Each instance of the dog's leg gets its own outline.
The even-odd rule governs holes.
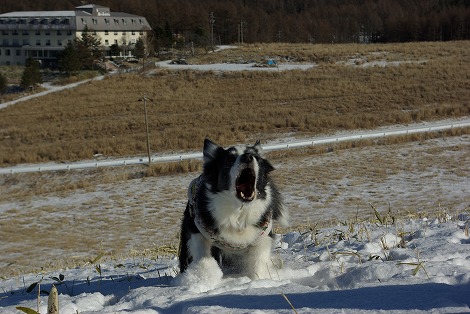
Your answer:
[[[205,258],[212,258],[211,251],[211,243],[200,233],[194,233],[190,235],[187,245],[189,254],[192,258],[192,262],[197,263],[201,260]]]
[[[191,261],[183,273],[177,279],[176,283],[189,286],[196,291],[206,291],[215,287],[220,281],[223,275],[222,271],[217,262],[213,257],[211,253],[211,242],[206,239],[201,233],[191,233],[187,242],[187,248]]]
[[[247,260],[247,264],[248,274],[250,278],[254,280],[259,279],[271,279],[275,278],[273,263],[271,259],[272,239],[269,235],[260,241],[257,245],[250,248],[248,252]]]

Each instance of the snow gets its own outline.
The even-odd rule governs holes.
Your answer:
[[[346,225],[338,225],[302,233],[292,232],[277,237],[272,261],[277,265],[283,265],[267,280],[250,280],[247,276],[222,275],[214,261],[208,260],[202,268],[216,270],[207,272],[191,267],[185,275],[177,275],[177,257],[143,258],[137,261],[132,259],[121,261],[109,259],[100,260],[95,263],[72,269],[64,269],[42,274],[31,274],[0,281],[0,313],[18,313],[17,306],[37,309],[37,286],[31,293],[25,292],[30,284],[42,280],[40,289],[48,292],[54,283],[59,291],[60,313],[201,313],[293,313],[289,301],[298,313],[400,313],[405,311],[411,313],[470,313],[470,259],[469,214],[456,216],[444,215],[438,219],[396,220],[394,224],[386,223],[354,221]],[[46,313],[47,295],[40,298],[39,313]],[[59,274],[64,275],[63,281],[59,282]]]
[[[317,65],[313,63],[309,64],[304,64],[282,63],[276,66],[272,67],[257,67],[255,63],[237,64],[239,63],[225,63],[203,64],[199,65],[191,64],[183,65],[185,64],[170,64],[171,60],[169,61],[164,61],[156,62],[155,65],[159,68],[165,68],[177,70],[188,70],[211,71],[274,71],[297,70],[307,70],[316,67]]]

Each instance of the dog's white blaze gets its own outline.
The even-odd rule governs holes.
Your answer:
[[[231,168],[230,171],[230,186],[229,191],[231,191],[236,197],[236,181],[239,171],[241,163],[240,161],[241,157],[241,155],[240,155],[239,155],[234,163]],[[255,192],[255,198],[257,193],[256,188],[258,182],[259,166],[258,162],[254,157],[253,159],[253,169],[256,175],[255,184],[255,189],[254,194]],[[240,148],[236,148],[239,152],[239,154],[243,154],[243,151],[240,152]]]

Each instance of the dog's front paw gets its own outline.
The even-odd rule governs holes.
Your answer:
[[[223,273],[216,261],[211,257],[205,257],[196,262],[192,262],[189,266],[184,273],[182,273],[175,278],[175,285],[187,286],[191,291],[198,292],[205,292],[209,290],[214,289],[220,282],[223,276]]]

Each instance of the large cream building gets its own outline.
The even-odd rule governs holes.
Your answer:
[[[121,12],[111,12],[109,8],[93,4],[76,7],[74,11],[25,11],[0,14],[0,65],[23,65],[28,57],[39,60],[43,66],[57,66],[57,55],[64,49],[67,43],[81,37],[82,32],[86,27],[99,38],[104,52],[109,55],[109,47],[114,44],[118,44],[122,50],[120,55],[131,56],[133,47],[139,37],[145,39],[151,28],[147,21],[144,17]]]

